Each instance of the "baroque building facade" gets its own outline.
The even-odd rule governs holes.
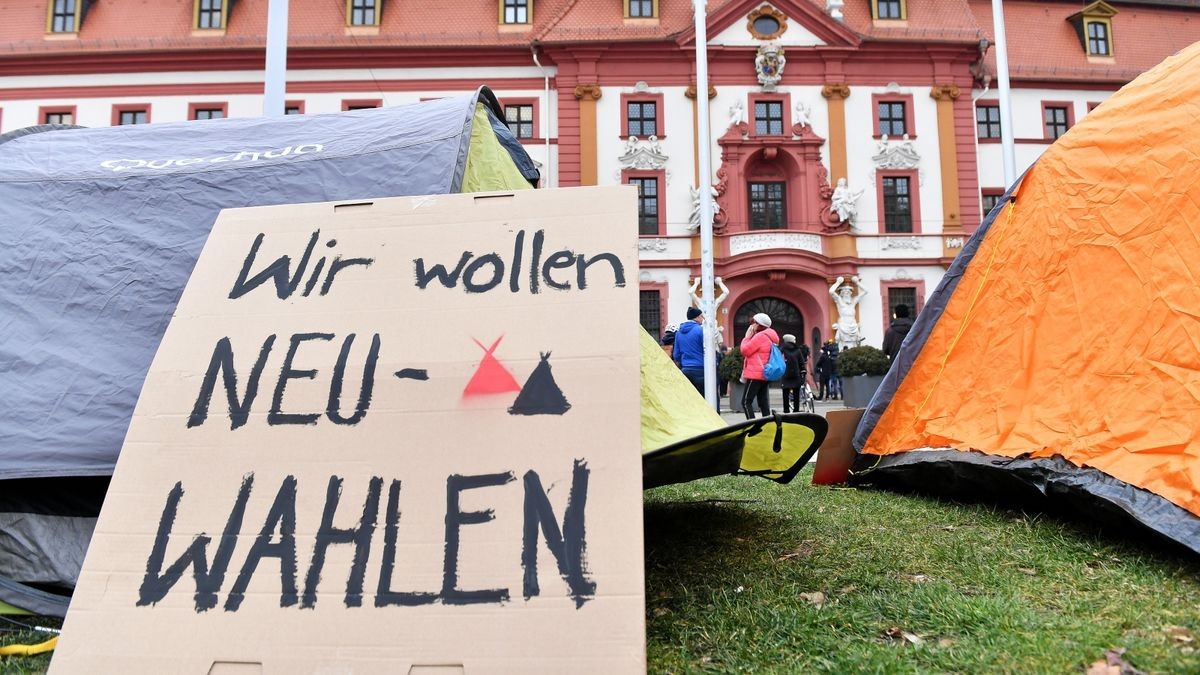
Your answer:
[[[840,278],[858,280],[858,320],[867,344],[879,345],[896,304],[921,307],[971,233],[1004,190],[991,9],[989,0],[716,0],[708,5],[709,90],[697,92],[692,4],[686,0],[486,0],[449,7],[427,0],[291,0],[286,112],[315,114],[422,101],[490,85],[504,105],[508,124],[543,171],[543,187],[630,183],[638,186],[641,322],[655,336],[685,317],[699,273],[698,190],[715,194],[715,271],[727,292],[716,317],[728,344],[734,344],[756,311],[771,314],[778,330],[814,344],[831,337],[837,313],[828,289]],[[261,114],[267,0],[43,0],[0,4],[0,133],[47,122],[97,126],[203,120]],[[1032,164],[1046,147],[1122,85],[1200,36],[1200,2],[1086,2],[1005,2],[1018,171]],[[700,176],[698,155],[701,142],[713,153],[713,176]],[[698,106],[711,111],[712,136],[698,137]]]

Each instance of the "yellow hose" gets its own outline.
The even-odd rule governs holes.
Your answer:
[[[0,656],[28,656],[40,654],[54,650],[57,643],[58,635],[46,641],[38,644],[28,645],[12,645],[0,647]]]

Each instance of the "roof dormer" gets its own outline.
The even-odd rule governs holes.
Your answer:
[[[85,15],[93,0],[49,0],[47,7],[47,17],[46,32],[48,36],[76,37],[80,29]]]
[[[1090,57],[1112,57],[1114,53],[1113,43],[1112,18],[1118,11],[1103,0],[1097,0],[1066,18],[1075,28],[1085,53]]]
[[[872,18],[875,22],[898,22],[907,20],[907,9],[905,0],[869,0]]]
[[[194,0],[193,17],[193,31],[200,35],[223,34],[227,27],[230,9],[233,0]]]

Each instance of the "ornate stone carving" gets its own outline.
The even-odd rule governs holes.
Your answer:
[[[623,153],[617,158],[623,169],[652,170],[659,170],[664,168],[669,158],[663,150],[657,136],[651,135],[645,141],[641,141],[635,136],[630,136],[625,143]]]
[[[730,255],[737,255],[750,252],[768,249],[790,249],[806,251],[822,255],[822,241],[820,235],[812,234],[788,232],[761,232],[763,233],[741,234],[732,236],[729,241]]]
[[[684,93],[686,97],[693,100],[697,98],[697,86],[691,83]],[[709,93],[708,97],[710,100],[716,97],[717,91],[713,85],[709,85],[708,89]]]
[[[924,279],[923,275],[910,273],[906,268],[897,268],[894,273],[889,276],[884,276],[880,278],[885,281],[920,281]]]
[[[857,295],[848,283],[843,285],[845,281],[844,277],[839,276],[829,291],[835,303],[838,313],[837,322],[833,325],[840,350],[843,350],[859,346],[864,339],[860,334],[859,325],[856,319],[856,307],[867,293],[858,276],[854,276],[851,281],[857,289]]]
[[[877,145],[875,154],[872,158],[877,169],[911,169],[918,168],[920,163],[920,156],[916,151],[913,143],[905,133],[902,141],[897,142],[889,139],[887,135],[883,135]]]
[[[758,80],[765,92],[773,92],[780,81],[786,64],[785,51],[783,47],[775,44],[767,44],[759,47],[755,60],[755,70]]]
[[[960,96],[960,88],[956,85],[940,85],[932,87],[930,94],[931,98],[940,101],[947,100],[952,101],[956,99]]]
[[[692,231],[698,231],[700,226],[700,191],[694,186],[689,186],[689,190],[691,197],[692,210],[689,215],[688,225],[688,229]],[[710,186],[712,198],[712,202],[714,222],[720,209],[716,199],[719,195],[715,186]]]
[[[737,126],[743,126],[748,125],[748,114],[744,103],[741,99],[737,99],[729,109],[729,122],[726,128]]]
[[[950,249],[961,249],[965,244],[965,239],[961,236],[955,236],[953,237],[945,237],[944,242],[945,248]]]
[[[662,253],[667,251],[667,241],[663,238],[641,238],[638,243],[638,250],[650,252],[650,251]]]
[[[797,101],[794,107],[794,126],[802,128],[811,128],[812,124],[811,116],[812,112],[811,106],[807,105],[802,101]]]
[[[920,237],[913,236],[907,237],[883,237],[881,243],[881,250],[912,250],[917,251],[922,248],[922,242]]]
[[[852,192],[848,187],[845,178],[838,178],[837,187],[832,191],[830,213],[836,215],[840,223],[852,223],[857,214],[856,201],[865,193],[865,188],[861,188],[856,192]]]
[[[755,39],[764,40],[772,40],[783,34],[787,29],[787,16],[775,8],[768,5],[764,4],[747,15],[747,30]],[[755,26],[755,22],[759,17],[768,16],[775,19],[779,26],[777,30],[769,34],[765,34],[758,31]]]
[[[585,97],[591,100],[599,100],[602,94],[600,86],[592,83],[588,85],[577,85],[574,91],[574,95],[577,100],[583,100]]]
[[[838,98],[843,99],[848,98],[851,92],[850,87],[845,84],[837,83],[839,84],[827,84],[822,87],[821,93],[824,98],[829,99]]]

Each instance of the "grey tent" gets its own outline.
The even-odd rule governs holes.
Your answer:
[[[52,127],[33,128],[0,135],[0,613],[21,609],[40,614],[63,616],[100,506],[148,367],[214,220],[222,208],[525,188],[536,185],[539,172],[504,123],[502,109],[490,91],[483,87],[473,94],[404,106],[321,115],[219,120],[91,129]]]

